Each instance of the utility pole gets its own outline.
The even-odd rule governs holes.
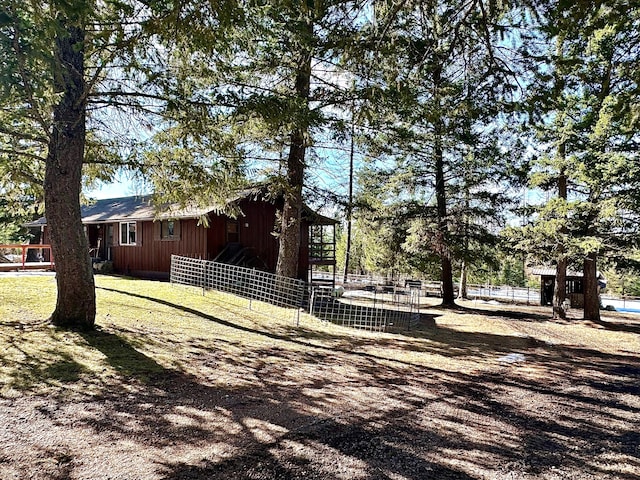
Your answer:
[[[347,233],[345,259],[344,273],[342,282],[347,284],[351,251],[352,235],[352,222],[353,200],[353,187],[354,165],[354,146],[355,124],[354,116],[355,106],[355,101],[352,101],[351,116],[350,146],[349,169],[348,203],[347,204],[346,214],[347,220]]]

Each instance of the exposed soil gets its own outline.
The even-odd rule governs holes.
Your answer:
[[[161,369],[145,381],[121,377],[97,394],[60,389],[38,394],[26,393],[0,399],[0,479],[14,479],[128,479],[500,479],[640,479],[640,322],[631,317],[614,316],[597,325],[573,319],[562,323],[548,320],[540,309],[520,309],[513,313],[498,307],[479,311],[483,322],[495,322],[490,330],[448,314],[444,323],[435,315],[425,315],[425,324],[437,323],[420,331],[349,340],[343,328],[324,345],[311,329],[291,329],[291,340],[297,348],[288,348],[286,339],[274,339],[232,360],[212,346],[200,346],[188,359],[190,369]],[[415,338],[423,341],[424,354],[441,355],[443,361],[433,367],[393,357],[394,350],[416,347]],[[508,331],[498,333],[503,324]]]

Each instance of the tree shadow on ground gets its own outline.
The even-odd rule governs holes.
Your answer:
[[[499,308],[484,309],[476,307],[471,307],[459,305],[456,305],[447,309],[450,311],[456,311],[462,313],[466,313],[490,316],[498,316],[514,320],[517,320],[529,322],[540,322],[549,321],[552,312],[548,315],[540,313],[519,311],[508,308],[508,305],[504,305]],[[427,310],[441,307],[436,306],[431,307],[426,307]]]
[[[608,330],[612,331],[633,333],[640,334],[640,326],[636,323],[617,321],[609,321],[601,319],[599,320],[590,320],[594,323]]]
[[[498,473],[506,475],[511,471],[534,476],[555,471],[564,472],[566,477],[587,471],[605,479],[613,471],[613,478],[636,478],[622,468],[610,470],[596,459],[605,451],[626,456],[626,463],[634,472],[640,469],[640,452],[635,447],[640,406],[617,396],[637,394],[639,363],[637,356],[612,355],[593,350],[570,347],[552,347],[529,338],[473,333],[442,328],[425,333],[442,345],[441,352],[486,350],[495,353],[517,350],[525,352],[527,365],[541,368],[539,375],[520,376],[516,366],[504,364],[499,372],[479,375],[445,372],[358,351],[353,349],[326,347],[255,329],[246,330],[276,340],[306,346],[310,350],[292,353],[275,345],[253,353],[253,359],[244,358],[258,373],[252,385],[242,392],[204,385],[197,378],[177,373],[154,383],[169,398],[188,392],[199,392],[194,397],[211,399],[204,408],[225,407],[242,428],[240,447],[228,460],[206,459],[196,465],[170,461],[164,465],[163,478],[327,478],[335,474],[336,462],[348,471],[359,471],[362,478],[390,478],[399,475],[409,478],[477,478]],[[344,387],[356,384],[360,390],[372,392],[333,412],[326,405],[334,405]],[[263,438],[250,423],[256,421],[283,429],[281,434]],[[354,377],[333,375],[346,359],[351,364]],[[247,329],[188,308],[189,313],[235,328]],[[198,435],[184,436],[198,442],[211,436],[204,427]],[[383,346],[395,339],[367,340]],[[618,428],[611,428],[610,419],[616,420]],[[267,358],[284,359],[279,365]],[[492,429],[495,436],[485,434]]]
[[[61,340],[56,329],[28,324],[28,328],[18,322],[12,322],[10,326],[4,324],[0,330],[0,365],[2,373],[5,377],[3,387],[24,391],[34,391],[46,386],[57,386],[78,381],[86,371],[85,367],[70,354],[57,348],[57,343]],[[38,330],[39,336],[30,336],[34,329]]]
[[[336,416],[318,416],[303,414],[300,405],[300,389],[276,387],[276,383],[266,383],[253,393],[263,397],[231,407],[239,423],[251,418],[286,428],[283,434],[265,441],[257,438],[229,458],[205,459],[195,464],[180,462],[165,462],[162,479],[236,478],[241,479],[352,478],[383,479],[400,477],[417,480],[427,478],[450,479],[530,477],[635,479],[640,467],[640,452],[637,446],[638,435],[635,429],[640,408],[627,406],[609,395],[592,395],[586,377],[563,384],[559,378],[528,381],[506,374],[470,375],[458,374],[428,378],[429,393],[411,395],[387,391],[386,400],[393,407],[379,409],[373,405],[362,411],[342,411]],[[280,415],[259,409],[258,403],[277,398]],[[601,372],[617,361],[604,356]],[[623,464],[604,460],[611,456],[624,456]],[[375,402],[380,399],[374,396],[362,401]]]
[[[129,343],[124,337],[117,334],[103,331],[98,328],[94,331],[90,332],[83,332],[79,334],[87,343],[90,346],[101,352],[105,357],[107,361],[120,375],[127,376],[132,376],[142,380],[159,373],[165,373],[169,371],[148,356],[140,352]]]
[[[135,461],[153,463],[156,479],[324,479],[328,478],[405,479],[566,478],[636,479],[640,469],[639,431],[640,403],[634,385],[639,385],[640,360],[637,355],[617,355],[572,347],[556,348],[518,344],[527,355],[523,363],[507,363],[490,372],[465,373],[440,370],[379,355],[317,344],[284,335],[237,325],[188,307],[124,291],[112,291],[168,305],[221,325],[265,337],[268,341],[250,351],[239,351],[235,356],[193,343],[197,366],[214,365],[211,376],[188,373],[160,366],[155,360],[137,351],[124,336],[101,331],[83,338],[107,357],[107,361],[125,376],[137,373],[148,376],[147,385],[127,392],[106,392],[85,402],[81,417],[67,418],[64,411],[50,410],[50,417],[71,429],[89,429],[97,439],[131,446],[137,454],[146,452]],[[465,348],[472,357],[478,348],[490,350],[505,338],[499,335],[477,336],[473,333],[442,329],[437,352]],[[131,479],[136,473],[113,471],[109,475]],[[82,477],[78,470],[64,470],[69,477]],[[81,460],[65,463],[79,469]],[[123,454],[114,448],[113,455]]]

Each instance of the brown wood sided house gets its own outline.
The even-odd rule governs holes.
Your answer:
[[[134,196],[100,200],[82,208],[82,219],[89,242],[91,257],[96,261],[110,261],[116,273],[151,278],[169,278],[171,255],[187,256],[229,263],[274,272],[277,261],[278,240],[273,234],[276,218],[277,206],[271,202],[249,197],[236,201],[241,213],[235,218],[222,214],[217,214],[214,208],[204,209],[169,207],[159,214],[152,204],[150,196]],[[305,208],[301,230],[301,240],[298,278],[308,281],[312,280],[312,272],[321,265],[334,271],[335,263],[335,239],[334,228],[336,221]],[[45,244],[48,240],[45,216],[27,226],[41,228],[44,234],[40,237]]]

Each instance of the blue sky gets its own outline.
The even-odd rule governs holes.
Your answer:
[[[84,192],[87,197],[93,199],[103,199],[124,197],[139,194],[151,193],[136,181],[123,175],[119,175],[115,181],[108,183],[103,183],[101,182],[93,188]]]

